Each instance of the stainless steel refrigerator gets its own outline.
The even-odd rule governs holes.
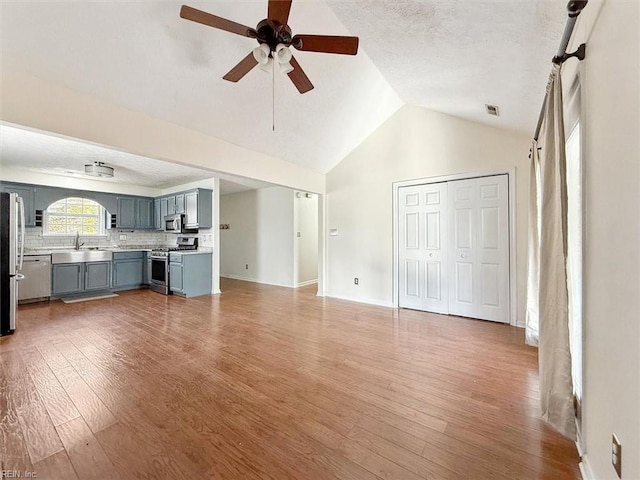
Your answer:
[[[24,251],[24,228],[25,224],[24,213],[24,204],[21,197],[14,193],[0,193],[0,337],[9,334],[15,331],[17,319],[18,282],[25,277],[21,273]]]

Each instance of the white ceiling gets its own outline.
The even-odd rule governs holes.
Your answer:
[[[294,0],[289,23],[295,33],[354,34],[362,39],[357,57],[300,52],[294,53],[316,88],[301,96],[285,76],[275,77],[275,133],[272,129],[272,77],[256,68],[235,85],[220,78],[255,46],[255,41],[178,18],[181,1],[100,2],[82,1],[58,2],[1,2],[1,69],[30,74],[106,100],[321,172],[327,172],[400,107],[404,101],[473,120],[530,133],[534,130],[550,66],[566,19],[565,0],[432,0],[416,1],[348,0],[308,1]],[[187,2],[192,6],[252,26],[266,16],[266,0]],[[499,104],[501,117],[497,118],[484,114],[484,103]]]
[[[112,183],[125,184],[158,189],[168,188],[218,176],[220,180],[220,193],[224,194],[261,188],[272,185],[263,182],[226,175],[220,176],[208,171],[131,154],[71,139],[13,127],[5,125],[0,125],[0,166],[9,167],[65,176],[74,176]],[[84,165],[96,161],[105,163],[115,168],[114,178],[85,177],[84,172]]]
[[[352,34],[359,36],[371,59],[404,102],[479,122],[519,131],[533,135],[551,65],[551,59],[557,51],[567,17],[565,0],[396,0],[392,2],[377,0],[329,0],[329,4],[341,21]],[[489,116],[485,111],[485,103],[500,106],[500,117]]]

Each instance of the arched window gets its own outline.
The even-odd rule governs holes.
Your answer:
[[[74,235],[77,233],[84,236],[94,236],[105,235],[105,210],[100,204],[90,199],[74,197],[69,197],[53,203],[48,207],[44,216],[44,234],[51,235]]]

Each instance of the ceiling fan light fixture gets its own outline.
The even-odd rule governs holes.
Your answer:
[[[260,65],[265,65],[269,62],[270,56],[271,50],[270,52],[270,47],[266,44],[262,44],[255,48],[252,52],[255,59]]]
[[[294,68],[291,64],[287,62],[288,63],[280,63],[279,66],[280,72],[283,74],[287,74],[293,71],[295,69]]]
[[[104,162],[94,161],[93,163],[84,165],[84,171],[85,175],[97,177],[108,178],[112,178],[114,175],[114,168],[103,163]]]
[[[267,58],[267,60],[265,63],[261,63],[259,64],[259,68],[263,71],[270,74],[272,73],[274,67],[274,63],[272,58]]]
[[[280,63],[289,63],[292,57],[292,54],[289,48],[283,44],[278,44],[275,49],[276,55],[277,58]]]

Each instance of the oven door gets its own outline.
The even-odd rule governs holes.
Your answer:
[[[168,256],[157,257],[153,256],[151,258],[151,271],[150,288],[153,290],[166,295],[170,294],[169,285],[169,273]]]

